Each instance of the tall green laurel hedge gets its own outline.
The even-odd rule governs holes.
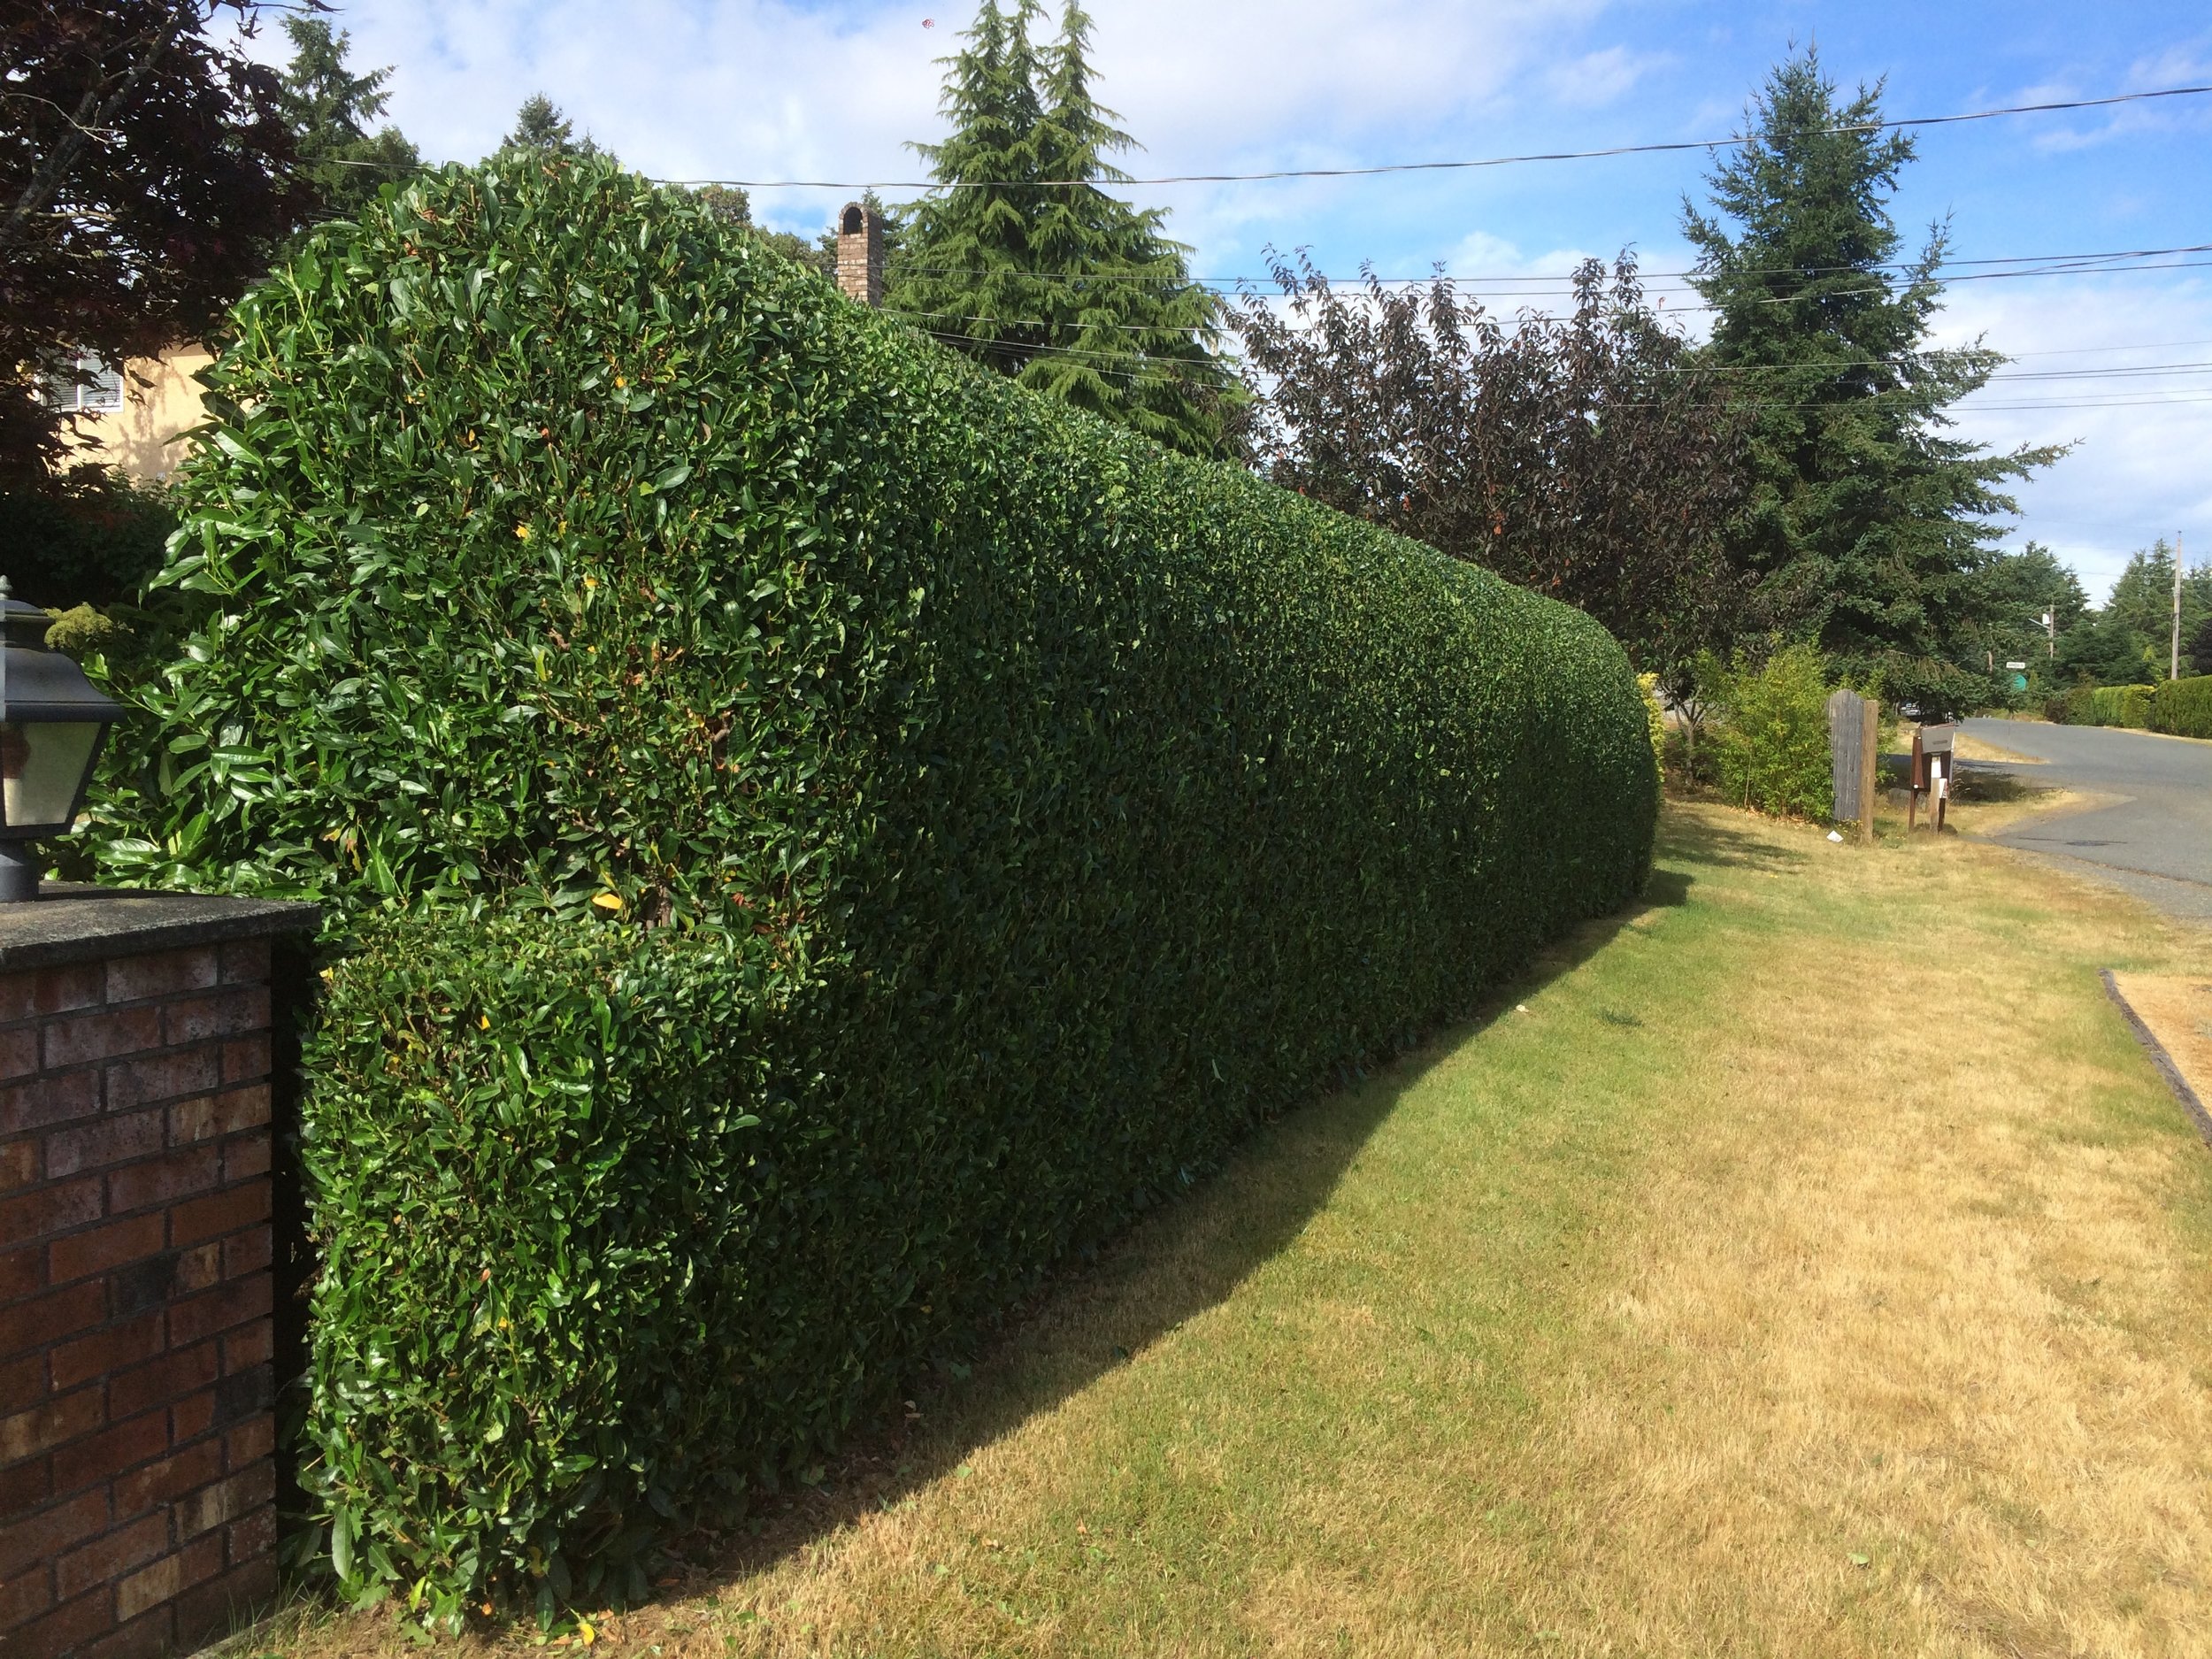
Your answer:
[[[2150,684],[2112,687],[2076,687],[2046,703],[2047,716],[2058,723],[2145,729],[2151,727],[2154,688]]]
[[[2185,677],[2163,682],[2155,688],[2150,700],[2149,729],[2166,733],[2212,740],[2212,675]]]
[[[1643,703],[1620,649],[1586,618],[1222,466],[1187,460],[979,373],[611,165],[526,158],[432,176],[309,247],[243,303],[215,379],[230,412],[185,484],[190,511],[166,576],[201,610],[185,656],[138,695],[150,767],[111,772],[102,798],[109,871],[132,879],[324,897],[351,920],[309,1047],[304,1155],[319,1246],[303,1471],[341,1578],[359,1595],[400,1588],[432,1617],[630,1591],[657,1527],[810,1458],[895,1385],[1063,1261],[1214,1164],[1248,1125],[1454,1012],[1562,927],[1628,901],[1647,871],[1656,789]]]

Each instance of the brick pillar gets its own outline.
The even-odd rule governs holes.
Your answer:
[[[840,215],[837,260],[837,281],[842,293],[872,308],[881,307],[883,297],[884,273],[883,221],[881,215],[857,202],[846,204]]]
[[[12,1659],[155,1655],[209,1640],[275,1590],[272,1282],[272,938],[314,926],[314,907],[49,886],[44,902],[0,906],[0,1654]]]

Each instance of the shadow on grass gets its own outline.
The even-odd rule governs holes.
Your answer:
[[[944,1363],[912,1385],[900,1418],[867,1426],[810,1484],[756,1499],[751,1520],[735,1532],[702,1532],[682,1542],[678,1565],[659,1585],[693,1596],[726,1586],[956,1471],[971,1455],[1096,1382],[1185,1322],[1226,1299],[1243,1280],[1288,1246],[1325,1204],[1373,1133],[1429,1070],[1520,1000],[1583,964],[1642,916],[1687,903],[1694,876],[1681,869],[1655,869],[1643,898],[1612,916],[1580,923],[1486,995],[1481,1003],[1350,1087],[1314,1096],[1257,1129],[1212,1178],[1138,1224],[1094,1260],[1072,1264],[986,1338],[972,1366]],[[1701,825],[1665,836],[1659,856],[1687,864],[1793,864],[1803,861],[1722,828]]]
[[[1784,872],[1805,868],[1810,862],[1810,855],[1714,821],[1708,818],[1693,823],[1663,818],[1657,846],[1658,857],[1679,862]],[[1686,886],[1691,878],[1660,869],[1647,891],[1646,904],[1674,902],[1655,896],[1663,882],[1678,879]]]
[[[2035,782],[2014,769],[2017,763],[1972,760],[1957,758],[1952,780],[1952,799],[1963,803],[1989,804],[2012,803],[2051,792],[2051,785]],[[1879,782],[1884,788],[1906,788],[1909,784],[1910,755],[1894,752],[1880,757]]]
[[[1999,764],[1961,760],[1953,785],[1953,797],[1961,803],[1998,804],[2016,803],[2053,792],[2048,785],[2039,785]]]

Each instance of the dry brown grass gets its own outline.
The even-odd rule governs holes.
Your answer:
[[[2041,757],[2026,755],[1969,733],[1961,733],[1955,738],[1954,751],[1962,760],[2001,762],[2027,764],[2046,764]]]
[[[628,1654],[2158,1655],[2212,1654],[2212,1164],[2103,993],[2094,970],[2201,967],[2206,944],[2116,895],[1960,837],[1856,849],[1710,807],[1674,808],[1654,907],[1574,942],[1499,1010],[1361,1088],[1285,1119],[1230,1170],[1049,1301],[964,1381],[918,1395],[923,1415],[660,1605],[615,1619],[603,1640]],[[398,1647],[388,1624],[317,1616],[259,1639],[316,1655]]]
[[[2116,975],[2118,991],[2147,1026],[2200,1102],[2212,1103],[2212,979],[2195,975],[2174,976],[2129,973]]]

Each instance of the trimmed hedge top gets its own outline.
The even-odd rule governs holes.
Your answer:
[[[140,701],[162,737],[157,768],[109,781],[109,871],[155,882],[322,895],[356,918],[311,1050],[305,1152],[321,1246],[305,1467],[341,1575],[361,1594],[405,1585],[442,1617],[480,1600],[604,1596],[666,1518],[791,1468],[1059,1262],[1212,1165],[1246,1125],[1454,1014],[1562,927],[1632,898],[1647,872],[1657,787],[1643,701],[1617,645],[1585,616],[1222,466],[1186,459],[977,371],[611,165],[528,157],[431,176],[311,244],[244,303],[215,381],[231,412],[185,483],[191,511],[168,572],[202,609],[186,653]]]

